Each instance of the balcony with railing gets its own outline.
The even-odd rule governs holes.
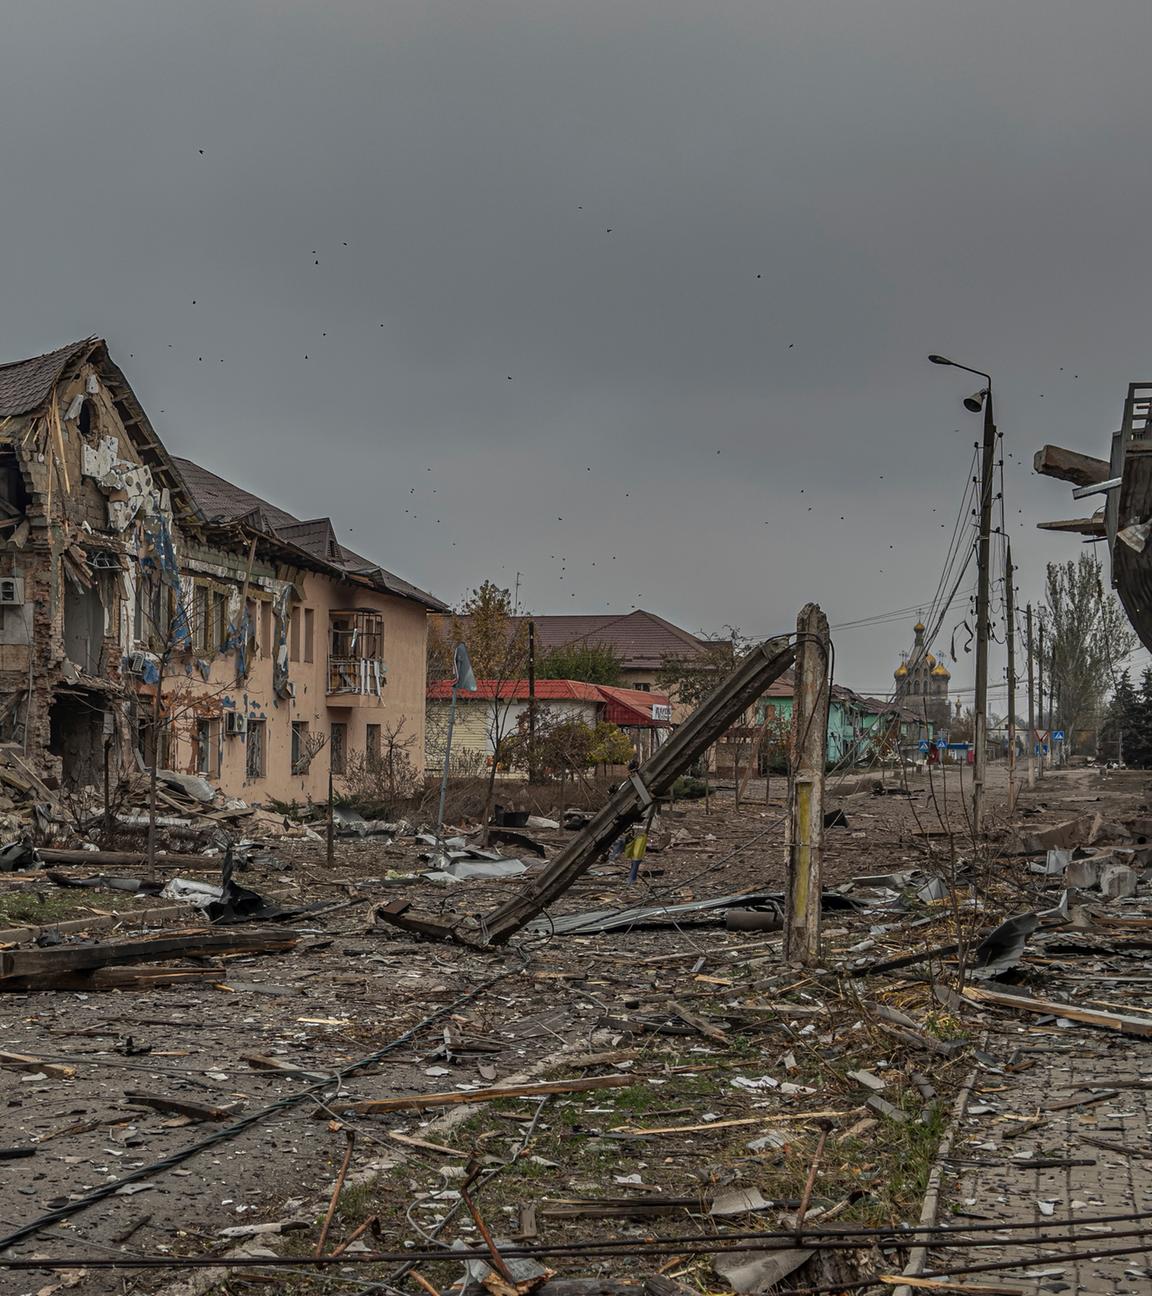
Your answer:
[[[388,670],[382,656],[383,633],[383,618],[379,613],[362,610],[330,613],[327,693],[329,705],[342,706],[373,704],[382,701]]]

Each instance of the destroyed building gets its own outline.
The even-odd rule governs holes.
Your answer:
[[[427,616],[443,603],[339,544],[328,517],[302,521],[191,462],[170,456],[103,340],[93,337],[31,359],[0,366],[0,743],[21,748],[68,786],[99,785],[107,764],[113,778],[150,763],[208,776],[227,794],[249,800],[326,798],[329,760],[338,775],[353,749],[370,753],[402,720],[416,767],[422,760]]]

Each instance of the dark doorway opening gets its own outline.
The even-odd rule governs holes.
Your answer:
[[[103,775],[104,713],[96,697],[75,693],[59,693],[50,709],[50,753],[62,759],[62,777],[65,787],[100,786]]]

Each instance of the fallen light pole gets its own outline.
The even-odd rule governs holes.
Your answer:
[[[511,900],[487,915],[448,914],[444,916],[414,912],[403,901],[376,911],[378,919],[423,935],[478,946],[502,944],[555,901],[631,826],[647,814],[656,798],[667,795],[677,778],[705,753],[770,686],[792,666],[797,656],[787,637],[765,641],[750,651],[726,680],[717,687],[629,779],[622,782],[605,805],[582,831],[572,838],[541,874],[523,887]]]

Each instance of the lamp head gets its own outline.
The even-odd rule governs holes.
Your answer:
[[[963,404],[966,409],[973,413],[978,413],[983,409],[984,402],[988,395],[988,389],[984,388],[963,399]]]
[[[949,366],[955,363],[947,358],[937,354],[931,354],[927,357],[932,364]]]

